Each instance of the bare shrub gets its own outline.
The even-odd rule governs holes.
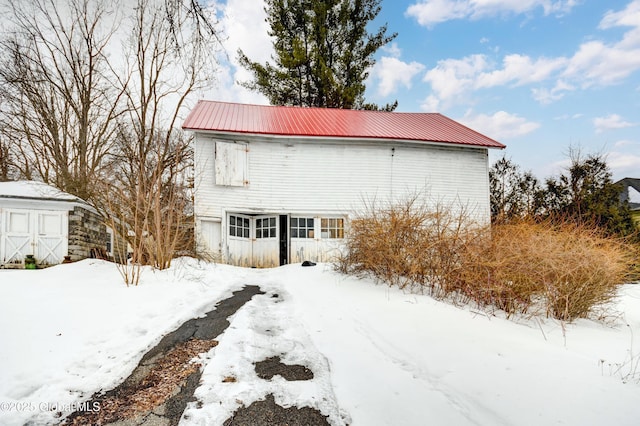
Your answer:
[[[467,245],[479,235],[478,228],[473,226],[466,208],[455,209],[438,205],[431,207],[417,202],[417,196],[402,203],[378,207],[374,202],[367,206],[364,213],[352,220],[346,242],[346,251],[338,260],[338,269],[346,273],[362,275],[371,274],[380,281],[402,288],[409,286],[421,292],[427,291],[437,297],[444,297],[456,289],[455,274],[460,265],[459,256],[463,249]]]
[[[503,310],[509,316],[515,314],[542,314],[565,321],[587,316],[595,307],[604,305],[614,297],[618,286],[627,280],[632,269],[634,251],[623,241],[605,236],[598,228],[568,223],[523,221],[483,228],[474,225],[466,209],[451,209],[440,205],[430,208],[418,204],[415,198],[404,203],[377,208],[371,204],[362,215],[352,221],[344,255],[339,260],[337,268],[343,272],[364,275],[371,274],[377,279],[390,285],[429,293],[434,297],[460,303],[472,302],[483,308],[492,307]]]
[[[630,271],[632,251],[623,241],[605,236],[595,228],[576,225],[570,222],[560,223],[550,223],[521,222],[494,226],[489,237],[481,244],[470,247],[464,257],[464,264],[460,271],[461,289],[474,301],[480,305],[494,305],[509,313],[536,313],[539,308],[548,316],[567,321],[586,316],[596,306],[604,304],[614,297],[618,285],[624,283]]]

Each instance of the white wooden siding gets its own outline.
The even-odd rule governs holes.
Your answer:
[[[464,205],[473,210],[477,220],[487,223],[489,219],[488,164],[486,149],[451,148],[438,146],[390,144],[366,145],[346,142],[342,145],[318,142],[250,142],[248,150],[248,171],[251,175],[251,182],[245,187],[227,187],[214,184],[214,140],[200,134],[196,142],[196,215],[223,218],[225,211],[265,213],[339,213],[356,211],[372,200],[383,202],[402,200],[417,193],[429,201],[447,204]]]

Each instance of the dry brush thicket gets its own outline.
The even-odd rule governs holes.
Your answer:
[[[555,318],[568,321],[589,315],[595,307],[603,306],[614,297],[618,286],[628,280],[633,260],[633,249],[623,241],[605,236],[594,228],[569,223],[525,222],[495,225],[491,228],[474,225],[468,211],[460,208],[450,208],[439,205],[430,209],[412,200],[404,203],[374,208],[369,206],[364,213],[352,221],[345,253],[339,258],[338,267],[342,272],[360,275],[370,275],[387,284],[429,294],[438,299],[445,299],[458,303],[472,303],[484,308],[503,310],[509,317],[514,314],[533,315],[543,314]]]

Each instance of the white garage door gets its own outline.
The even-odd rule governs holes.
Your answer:
[[[57,264],[62,261],[68,250],[68,211],[56,211],[9,209],[5,209],[1,212],[0,257],[2,264],[21,264],[27,254],[34,254],[38,264]]]

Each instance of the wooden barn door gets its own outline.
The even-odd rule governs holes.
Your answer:
[[[68,213],[56,211],[39,211],[34,214],[35,240],[35,256],[38,264],[47,265],[60,264],[68,251]]]
[[[261,268],[279,266],[280,262],[279,239],[279,215],[265,215],[254,217],[255,239],[253,241],[253,266]]]
[[[22,264],[27,254],[34,254],[33,247],[33,223],[29,210],[13,210],[5,209],[2,214],[2,239],[0,242],[2,257],[2,264],[8,265],[11,264]]]

